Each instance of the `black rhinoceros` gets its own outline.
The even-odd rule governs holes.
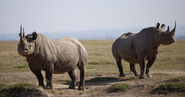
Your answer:
[[[78,89],[83,91],[84,87],[85,67],[86,67],[88,58],[86,49],[83,46],[79,41],[73,38],[63,38],[56,40],[50,39],[42,35],[35,32],[26,36],[24,34],[24,27],[23,30],[21,25],[20,30],[20,35],[19,33],[20,38],[20,41],[18,45],[18,53],[26,58],[31,71],[34,73],[37,78],[39,82],[39,85],[47,89],[52,89],[52,74],[56,74],[68,72],[69,75],[72,81],[69,87],[75,89],[76,82],[77,78],[75,70],[76,67],[78,67],[80,71],[80,81]],[[46,88],[43,82],[43,77],[41,71],[42,70],[44,70],[46,75],[46,81],[47,83]]]
[[[139,63],[140,67],[140,78],[144,78],[145,62],[145,61],[149,61],[148,62],[146,66],[146,73],[147,77],[151,77],[149,73],[149,70],[152,65],[156,59],[156,56],[158,52],[158,46],[159,48],[160,44],[167,45],[174,43],[176,40],[175,34],[176,28],[176,23],[175,21],[175,26],[173,30],[171,32],[169,29],[169,25],[167,31],[164,31],[164,23],[160,28],[160,24],[158,22],[156,26],[157,27],[151,27],[145,28],[138,33],[135,34],[130,32],[122,35],[116,40],[115,41],[112,46],[112,52],[117,64],[120,74],[119,76],[125,76],[122,66],[121,59],[123,59],[128,62],[130,63],[130,69],[136,76],[138,75],[135,69],[135,64],[138,63]]]

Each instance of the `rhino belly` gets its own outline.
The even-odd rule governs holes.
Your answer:
[[[123,58],[121,58],[129,63],[135,63],[133,64],[138,63],[138,60],[134,58],[131,58],[125,57]]]
[[[57,74],[68,72],[72,70],[77,66],[79,59],[80,58],[76,58],[69,60],[66,62],[67,61],[63,62],[65,61],[60,61],[55,64],[54,69],[54,73]]]
[[[61,68],[55,67],[54,70],[54,74],[60,74],[71,71],[72,70],[76,67],[74,66],[68,66]]]
[[[126,54],[122,54],[121,58],[126,61],[130,63],[138,63],[138,61],[137,54],[133,53],[124,53]]]

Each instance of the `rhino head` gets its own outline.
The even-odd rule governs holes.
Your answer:
[[[20,40],[18,44],[18,53],[23,56],[28,56],[33,54],[35,49],[35,41],[37,38],[37,33],[35,32],[31,33],[33,34],[29,34],[26,36],[25,37],[24,28],[23,29],[21,24],[20,29],[19,37],[20,35]]]
[[[165,25],[163,23],[160,28],[160,24],[158,22],[156,26],[157,30],[157,34],[155,38],[156,42],[157,40],[157,43],[161,44],[166,45],[173,43],[176,41],[175,33],[176,29],[176,21],[175,24],[174,29],[170,31],[169,25],[166,31],[164,31],[164,29]]]

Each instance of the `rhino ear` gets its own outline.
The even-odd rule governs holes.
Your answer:
[[[36,34],[38,33],[34,32],[32,33],[32,37],[33,35],[32,40],[36,40],[38,35]]]
[[[156,25],[156,28],[159,29],[160,24],[159,21]]]

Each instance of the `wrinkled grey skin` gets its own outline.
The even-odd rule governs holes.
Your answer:
[[[128,62],[130,63],[130,70],[136,75],[134,76],[138,76],[137,72],[135,68],[135,64],[138,63],[139,63],[140,67],[140,77],[141,79],[145,78],[145,74],[148,76],[146,77],[151,77],[150,73],[149,75],[149,70],[156,59],[156,56],[158,52],[158,46],[159,48],[160,44],[167,45],[174,43],[176,41],[175,34],[176,26],[176,22],[174,28],[171,32],[168,27],[167,31],[164,31],[164,23],[160,28],[160,24],[158,22],[156,26],[157,27],[149,27],[142,30],[139,33],[135,34],[130,32],[122,35],[116,40],[115,41],[112,46],[112,52],[117,64],[120,74],[119,76],[125,76],[122,66],[121,59],[123,59]],[[146,71],[144,75],[145,67],[145,61],[148,61],[146,67]]]
[[[26,36],[24,36],[24,31],[22,31],[22,26],[21,28],[20,37],[20,41],[18,45],[18,53],[26,58],[31,71],[35,74],[39,82],[39,86],[41,86],[44,88],[48,89],[52,89],[52,74],[58,74],[68,72],[69,75],[72,81],[72,82],[69,86],[69,88],[75,89],[77,77],[76,73],[75,68],[78,67],[80,71],[80,81],[78,89],[80,90],[84,90],[85,86],[84,82],[85,74],[85,68],[87,64],[87,51],[79,41],[73,38],[64,38],[56,40],[49,39],[42,35],[35,32]],[[46,88],[43,82],[43,77],[40,70],[44,70],[46,75],[46,81],[47,83]]]

